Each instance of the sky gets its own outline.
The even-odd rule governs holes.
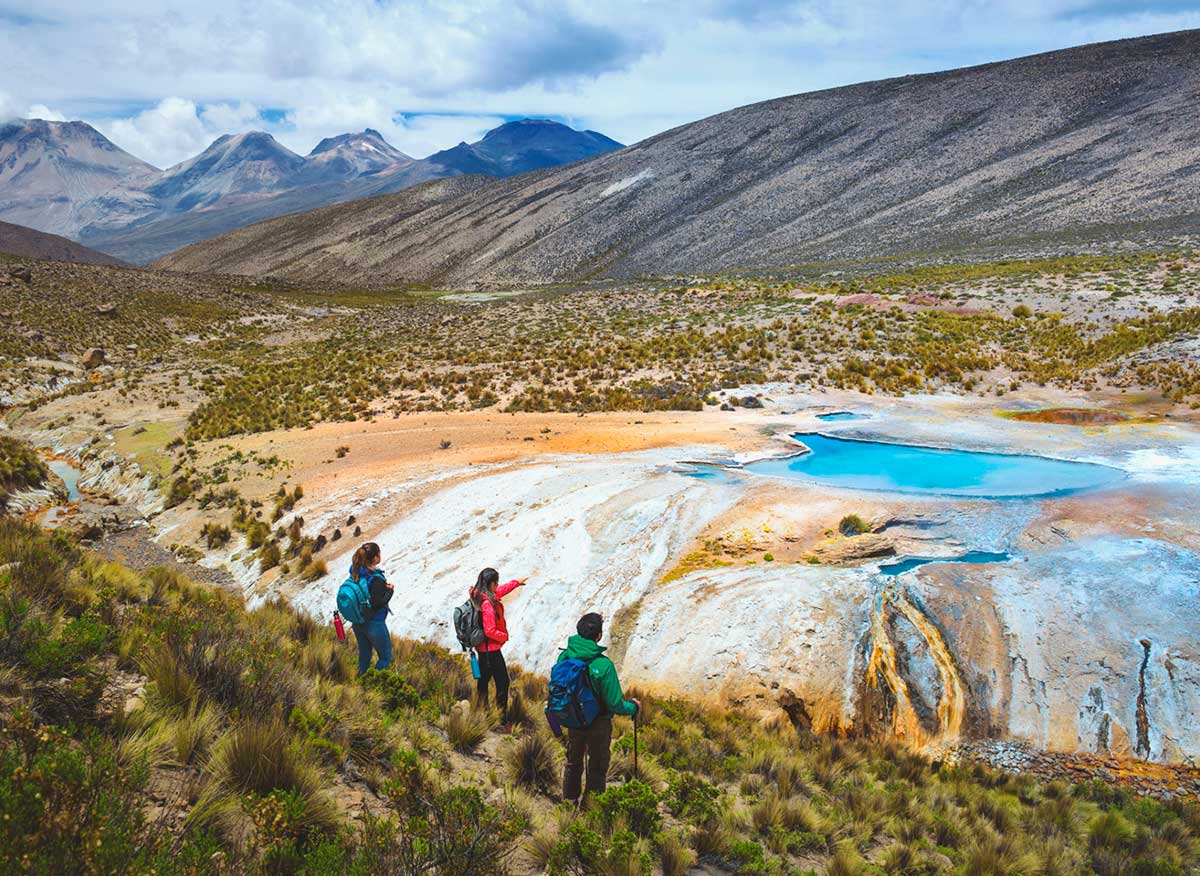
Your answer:
[[[994,0],[690,0],[459,0],[88,0],[0,0],[0,118],[85,119],[126,150],[162,168],[198,153],[220,134],[262,129],[303,155],[323,137],[372,127],[414,158],[476,138],[504,121],[525,116],[550,118],[630,143],[717,112],[774,97],[911,73],[931,72],[1098,41],[1200,27],[1200,0]]]

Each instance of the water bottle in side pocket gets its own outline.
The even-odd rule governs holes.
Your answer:
[[[481,673],[478,656],[476,652],[473,649],[470,653],[470,662],[472,675],[473,679],[478,680],[480,677]]]

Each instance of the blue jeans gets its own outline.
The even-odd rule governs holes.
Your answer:
[[[353,623],[352,627],[358,646],[358,676],[364,674],[370,666],[373,651],[378,654],[375,669],[384,670],[390,665],[392,653],[390,635],[385,622],[386,614],[363,623]]]

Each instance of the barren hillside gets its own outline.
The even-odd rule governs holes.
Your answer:
[[[768,267],[816,260],[870,257],[985,244],[1002,249],[1032,239],[1069,242],[1150,234],[1159,239],[1200,227],[1200,143],[1193,134],[1200,72],[1200,30],[1092,45],[939,74],[906,77],[793,96],[735,109],[575,165],[523,175],[416,208],[411,200],[372,199],[263,223],[173,253],[159,264],[178,269],[282,274],[299,279],[381,284],[407,280],[453,284],[528,283],[597,276]]]

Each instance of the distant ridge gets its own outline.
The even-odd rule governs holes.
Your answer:
[[[767,268],[810,261],[863,258],[987,246],[1004,253],[1024,241],[1120,240],[1123,235],[1146,232],[1162,237],[1200,231],[1200,30],[1085,46],[936,74],[903,77],[781,98],[731,110],[582,162],[504,180],[390,219],[386,199],[350,203],[322,212],[319,225],[302,216],[281,218],[176,252],[160,263],[176,269],[279,274],[298,279],[383,284],[409,280],[452,284],[526,284],[593,277]]]
[[[257,131],[219,137],[198,155],[162,171],[121,150],[87,123],[22,120],[0,125],[0,218],[50,233],[64,235],[132,262],[147,262],[181,246],[271,217],[402,189],[432,179],[471,173],[498,177],[578,160],[621,145],[592,131],[577,131],[550,120],[517,120],[498,127],[479,140],[417,161],[391,145],[373,128],[323,139],[306,157],[293,153],[268,133]]]
[[[122,266],[126,264],[111,256],[91,249],[61,236],[49,234],[6,222],[0,222],[0,253],[31,258],[97,265]]]

